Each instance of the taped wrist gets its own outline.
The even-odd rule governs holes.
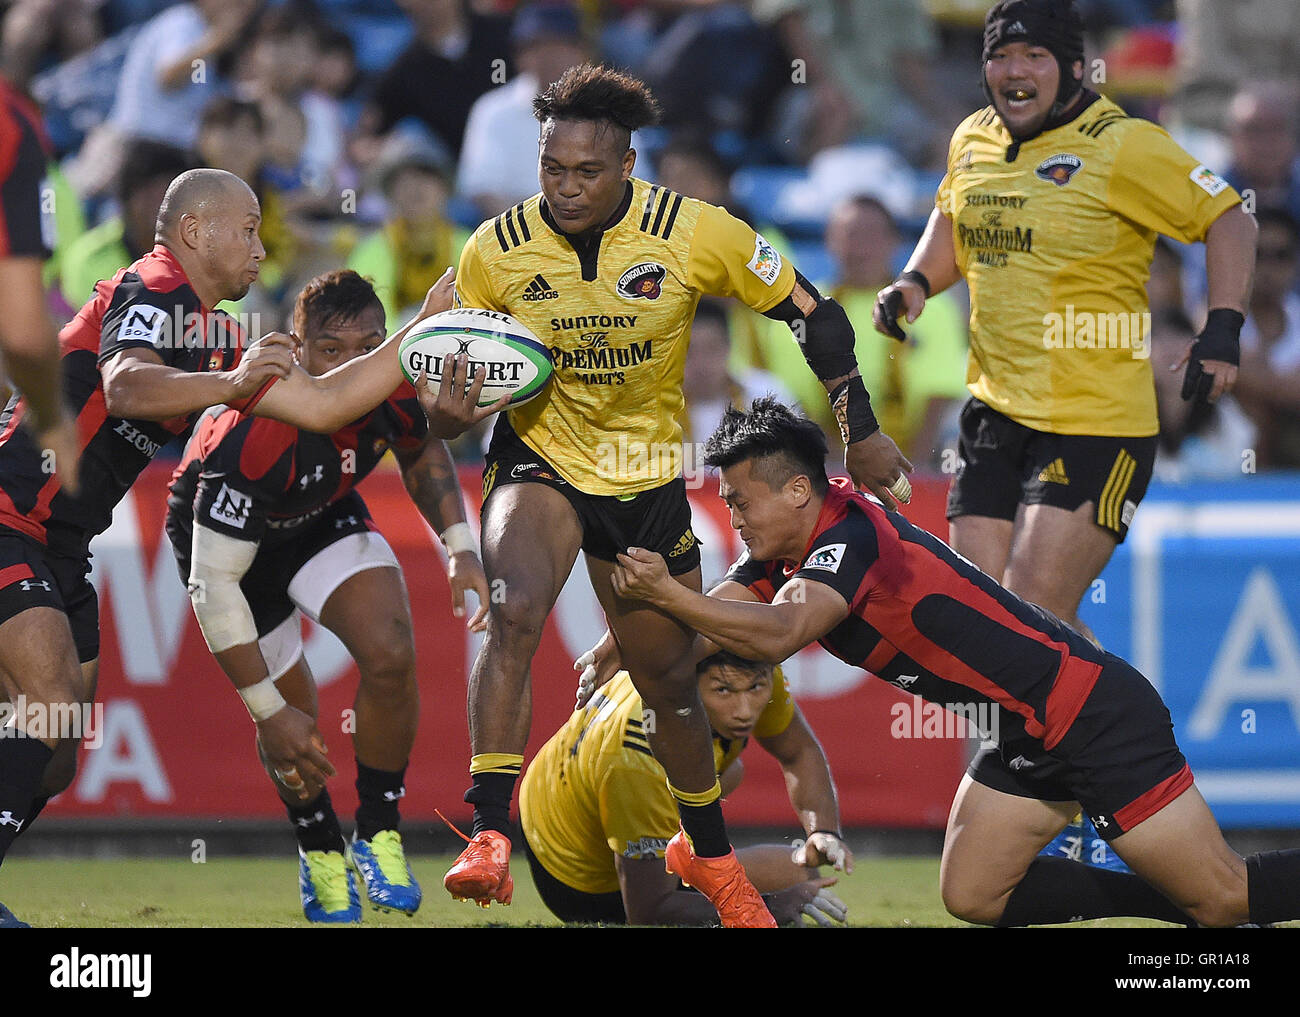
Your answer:
[[[192,536],[191,567],[188,588],[195,615],[210,650],[214,653],[257,641],[257,628],[252,612],[240,587],[240,582],[255,558],[259,547],[258,543],[231,538],[195,522]]]
[[[1203,360],[1216,360],[1238,365],[1240,357],[1239,335],[1244,321],[1243,315],[1233,309],[1217,308],[1209,312],[1205,326],[1193,345],[1184,375],[1181,396],[1183,400],[1194,400],[1198,403],[1206,403],[1214,385],[1214,377],[1203,369]]]
[[[1239,339],[1244,320],[1243,314],[1231,309],[1217,308],[1209,311],[1205,327],[1196,340],[1191,357],[1203,360],[1216,360],[1238,365],[1240,358],[1240,348]]]
[[[832,392],[830,397],[833,411],[838,424],[843,442],[847,445],[869,437],[880,429],[871,406],[869,397],[861,377],[855,375],[839,385]]]
[[[906,281],[911,282],[921,287],[927,299],[931,296],[931,285],[928,279],[923,273],[918,270],[913,269],[904,272],[898,277],[899,281]]]

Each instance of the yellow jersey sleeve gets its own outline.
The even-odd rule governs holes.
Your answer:
[[[629,858],[663,857],[667,843],[678,831],[679,817],[661,767],[651,759],[646,766],[634,760],[605,767],[601,774],[598,795],[598,807],[607,845],[616,855]]]
[[[687,285],[703,294],[734,297],[761,313],[770,309],[790,295],[794,286],[794,268],[770,243],[746,224],[719,207],[703,203],[687,261]]]
[[[1146,121],[1134,121],[1115,157],[1106,201],[1111,209],[1133,222],[1184,243],[1202,242],[1211,223],[1241,200],[1236,191],[1224,180],[1185,151],[1161,127]]]
[[[790,693],[788,682],[779,664],[774,670],[772,695],[756,723],[753,733],[756,738],[774,737],[782,733],[789,727],[794,715],[794,702]]]
[[[477,233],[469,237],[462,250],[457,270],[455,285],[455,307],[481,308],[504,312],[506,308],[494,297],[491,278],[484,264],[479,250]]]

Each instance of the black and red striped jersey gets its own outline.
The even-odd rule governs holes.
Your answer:
[[[784,585],[798,578],[835,588],[848,604],[850,615],[818,641],[829,653],[931,702],[964,706],[986,702],[999,708],[999,728],[1003,741],[1023,734],[1052,748],[1068,729],[1091,690],[1104,661],[1103,651],[1046,611],[1019,598],[932,535],[852,489],[845,478],[833,479],[808,546],[796,568],[782,561],[759,562],[742,555],[725,578],[745,586],[763,601],[771,602]]]
[[[22,424],[26,406],[22,398],[13,398],[0,416],[0,526],[37,540],[61,555],[86,556],[90,540],[110,526],[113,509],[147,464],[174,437],[188,433],[197,413],[161,422],[113,417],[108,414],[100,368],[125,348],[153,349],[166,365],[188,372],[225,371],[236,366],[245,344],[243,329],[228,314],[203,307],[174,254],[161,244],[109,280],[97,282],[95,295],[59,334],[65,402],[76,415],[82,446],[80,469],[81,492],[74,498],[63,492],[51,458]],[[240,405],[250,410],[269,385]]]
[[[46,257],[49,253],[42,234],[41,185],[45,176],[49,149],[37,108],[8,82],[0,77],[0,258],[17,257]]]
[[[168,502],[168,530],[189,533],[195,518],[211,529],[237,539],[260,542],[266,549],[286,543],[333,503],[345,495],[373,470],[389,448],[414,451],[423,445],[428,427],[414,387],[404,381],[387,401],[331,436],[305,431],[272,419],[248,417],[232,409],[213,408],[200,418],[172,480]]]

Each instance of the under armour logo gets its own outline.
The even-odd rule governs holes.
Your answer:
[[[7,825],[13,825],[15,829],[20,831],[23,824],[23,820],[18,820],[14,818],[11,811],[7,810],[0,813],[0,826]]]
[[[314,815],[307,817],[295,820],[296,825],[303,828],[308,828],[313,824],[323,821],[325,817],[322,811],[317,811]]]
[[[309,484],[323,479],[323,465],[316,465],[314,474],[306,475],[302,476],[299,480],[300,487],[305,491]]]
[[[38,580],[25,580],[21,580],[21,586],[24,591],[29,591],[37,587],[41,588],[47,592],[51,592],[51,587],[48,581]]]
[[[1107,828],[1109,824],[1103,815],[1093,819],[1094,825],[1099,829]]]
[[[352,515],[335,520],[335,529],[341,529],[345,526],[353,525],[357,525],[358,521],[356,517]]]
[[[385,801],[394,802],[405,796],[405,788],[403,787],[396,792],[390,791],[386,791],[382,794]]]

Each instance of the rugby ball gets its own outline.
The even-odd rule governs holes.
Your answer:
[[[552,374],[553,368],[550,351],[529,328],[507,314],[479,308],[456,308],[432,315],[413,325],[399,345],[399,357],[403,374],[413,385],[422,371],[426,374],[429,388],[436,393],[441,387],[444,357],[448,354],[467,356],[471,380],[481,373],[487,374],[477,405],[486,406],[509,394],[511,407],[523,404],[541,394]]]

